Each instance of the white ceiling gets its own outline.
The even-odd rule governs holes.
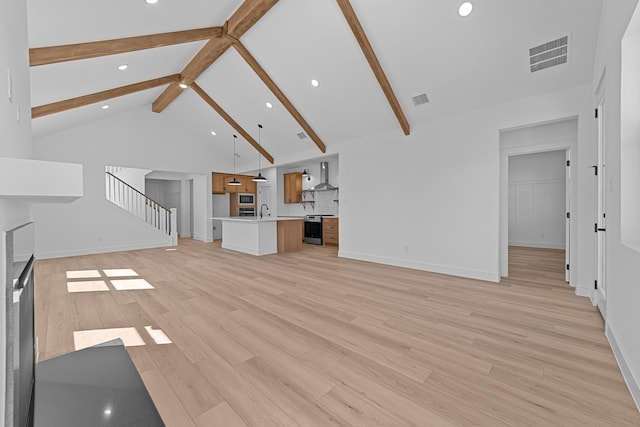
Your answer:
[[[462,0],[350,0],[411,125],[441,117],[544,92],[553,91],[590,81],[602,0],[474,0],[474,12],[467,18],[458,17],[457,9]],[[376,133],[401,129],[335,0],[280,0],[241,40],[328,147],[337,143]],[[160,0],[153,6],[141,0],[112,0],[103,2],[80,0],[28,0],[30,48],[103,40],[222,25],[243,1],[239,0]],[[204,42],[196,42],[129,53],[31,68],[31,94],[33,107],[180,72]],[[264,125],[261,142],[275,158],[316,147],[310,138],[300,140],[295,134],[303,130],[232,47],[195,82],[257,140],[257,122]],[[231,154],[233,129],[191,90],[186,90],[162,114],[211,138],[227,156]],[[162,87],[110,100],[108,111],[97,104],[33,120],[34,138],[130,110],[151,103],[163,91]],[[528,69],[528,48],[566,35],[570,37],[570,63],[531,74]],[[238,141],[239,165],[254,163],[258,153],[240,137]],[[431,103],[415,108],[410,97],[426,92]],[[321,81],[317,89],[310,85],[312,77]],[[129,63],[127,71],[118,71],[118,64]],[[274,105],[273,110],[265,107],[266,100]]]

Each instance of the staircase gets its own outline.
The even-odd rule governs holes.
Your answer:
[[[106,199],[157,230],[171,237],[173,245],[177,245],[177,238],[178,234],[177,225],[177,210],[174,208],[169,209],[145,195],[121,179],[116,176],[117,170],[109,168],[105,173],[106,195]]]

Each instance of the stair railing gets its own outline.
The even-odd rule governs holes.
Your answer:
[[[106,172],[106,199],[160,231],[172,237],[177,242],[176,224],[177,220],[176,209],[169,209],[144,194],[110,172]]]

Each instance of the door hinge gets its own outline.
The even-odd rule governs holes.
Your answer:
[[[566,264],[566,270],[570,270],[570,265],[568,264]]]
[[[596,165],[594,165],[590,167],[594,168],[594,173],[597,177],[598,173],[598,166]]]
[[[569,219],[570,219],[570,212],[567,212],[566,214],[566,218]]]
[[[569,167],[570,165],[570,160],[567,160],[566,162],[566,166]]]
[[[597,120],[598,116],[598,108],[595,108],[594,112],[595,110],[594,118],[596,118]]]
[[[597,291],[598,287],[598,281],[596,280],[594,280],[594,287]]]

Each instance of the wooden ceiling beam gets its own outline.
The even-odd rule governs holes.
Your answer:
[[[255,24],[279,1],[277,0],[246,0],[234,13],[227,22],[227,33],[235,39],[239,39]]]
[[[266,159],[272,164],[274,164],[274,160],[272,156],[257,142],[218,104],[196,83],[192,81],[191,88],[229,124],[239,133]]]
[[[181,80],[180,74],[175,74],[129,85],[74,98],[35,107],[32,108],[32,117],[33,119],[88,105],[95,103],[149,89],[168,84],[177,82]]]
[[[396,117],[405,135],[410,135],[410,125],[390,84],[378,59],[355,12],[348,0],[336,0],[360,47],[372,70]]]
[[[276,4],[278,0],[245,0],[224,25],[222,31],[222,37],[210,40],[195,56],[182,71],[183,83],[190,85],[220,57],[233,44],[233,38],[238,38],[242,35]],[[152,111],[159,113],[178,97],[182,91],[176,91],[175,85],[171,85],[152,103]],[[232,38],[224,36],[230,34]]]
[[[221,38],[223,34],[222,26],[157,34],[100,41],[29,49],[30,66],[37,66],[62,62],[78,60],[124,53],[191,42],[205,40]]]
[[[247,63],[284,106],[287,110],[300,125],[307,134],[314,142],[320,150],[324,153],[326,152],[326,146],[307,122],[267,73],[257,61],[244,46],[240,41],[234,40],[233,46]]]

